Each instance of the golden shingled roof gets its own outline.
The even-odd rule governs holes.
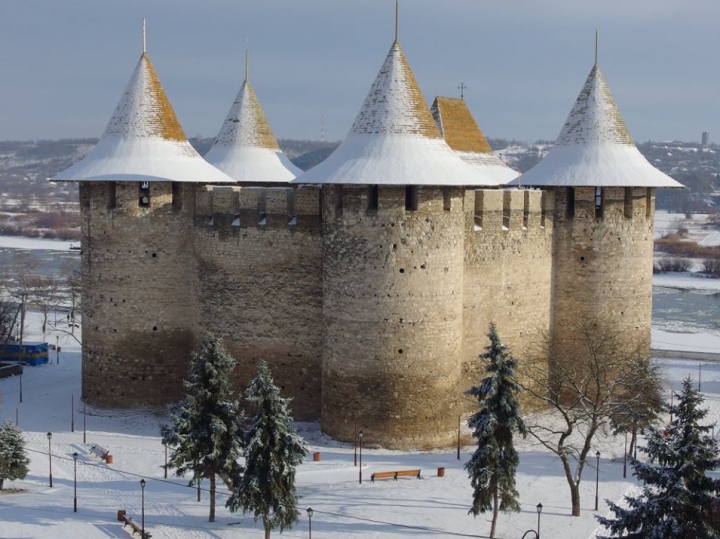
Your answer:
[[[444,97],[436,97],[431,109],[432,114],[447,144],[455,151],[492,154],[492,150],[486,138],[475,121],[463,99]]]
[[[183,141],[188,140],[179,122],[172,106],[169,101],[152,63],[146,53],[143,53],[142,61],[143,59],[149,76],[149,90],[151,93],[151,100],[156,105],[148,110],[148,124],[156,129],[157,135],[168,140],[178,140]]]

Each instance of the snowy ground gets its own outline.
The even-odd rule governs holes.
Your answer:
[[[115,518],[118,509],[124,509],[139,522],[141,515],[140,477],[146,478],[145,501],[146,526],[155,537],[172,539],[263,537],[261,527],[248,516],[230,513],[223,506],[225,495],[220,496],[218,522],[207,523],[207,493],[203,491],[201,504],[196,501],[196,490],[187,488],[184,480],[171,476],[164,481],[162,467],[164,455],[157,428],[165,419],[161,413],[87,409],[87,444],[83,444],[80,392],[80,357],[78,344],[61,335],[60,363],[56,365],[54,354],[50,365],[26,369],[23,379],[23,402],[19,404],[19,377],[0,380],[0,420],[15,420],[16,412],[31,452],[31,466],[28,478],[5,485],[16,491],[0,494],[0,538],[84,538],[129,537]],[[323,455],[318,463],[308,458],[297,473],[303,517],[296,527],[283,533],[283,537],[308,537],[308,524],[304,509],[310,505],[315,512],[312,525],[315,538],[390,537],[476,537],[488,534],[489,526],[486,517],[474,518],[466,514],[472,493],[462,465],[469,457],[472,447],[465,447],[458,462],[454,450],[427,452],[399,452],[375,449],[363,449],[363,485],[359,484],[358,468],[353,466],[353,447],[326,439],[315,422],[296,424],[312,450]],[[570,517],[569,492],[558,461],[528,439],[520,444],[522,448],[518,484],[522,506],[520,514],[500,515],[498,537],[518,538],[537,525],[536,503],[542,502],[541,530],[545,537],[573,539],[593,537],[597,527],[594,518],[595,462],[586,470],[582,487],[582,517]],[[603,439],[591,451],[600,450],[600,513],[607,513],[603,499],[619,500],[634,483],[622,478],[623,439]],[[720,414],[720,363],[705,363],[701,374],[712,421],[717,421]],[[662,359],[669,386],[677,390],[684,376],[698,376],[698,363]],[[372,471],[421,468],[423,478],[369,483]],[[94,442],[110,449],[115,463],[107,466],[87,452]],[[77,468],[79,513],[73,514],[73,451],[80,454]],[[49,460],[47,435],[52,432],[53,489],[48,486]],[[75,432],[71,432],[71,399],[75,399]],[[437,467],[446,467],[445,478],[437,477]],[[36,331],[29,339],[40,338]]]

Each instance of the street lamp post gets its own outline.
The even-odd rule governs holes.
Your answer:
[[[540,539],[540,518],[542,511],[543,507],[542,503],[538,503],[536,507],[537,515],[537,538]]]
[[[596,453],[596,482],[595,505],[595,511],[598,511],[599,503],[599,469],[600,457],[600,453],[598,450]]]
[[[145,482],[144,478],[140,480],[141,492],[141,539],[145,539],[145,520],[144,499],[144,491],[146,484],[146,480]]]
[[[362,484],[362,445],[363,437],[364,433],[362,429],[361,429],[358,434],[359,440],[359,484]]]
[[[53,487],[52,466],[52,454],[51,445],[52,433],[48,431],[47,436],[49,447],[49,454],[48,452],[49,460],[49,485],[51,489]]]
[[[314,513],[313,509],[310,507],[307,508],[307,513],[309,520],[309,539],[312,539],[312,517]]]
[[[625,432],[625,442],[624,455],[623,474],[623,478],[626,478],[627,466],[627,432]]]
[[[74,511],[76,514],[77,510],[77,462],[78,456],[79,456],[77,452],[74,452],[72,456],[73,457],[74,465]]]
[[[357,446],[358,442],[357,439],[358,437],[357,422],[354,422],[354,466],[357,467]]]
[[[168,475],[167,476],[168,462],[168,449],[167,444],[164,440],[163,442],[164,450],[164,478],[167,479]]]

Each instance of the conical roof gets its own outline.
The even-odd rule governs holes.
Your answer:
[[[205,156],[206,160],[239,182],[289,182],[302,172],[281,151],[247,76],[211,148]]]
[[[458,158],[442,138],[423,97],[417,82],[399,43],[395,40],[346,139],[328,159],[296,179],[296,183],[333,184],[422,185],[484,185],[482,175]]]
[[[82,160],[55,176],[52,181],[161,181],[184,182],[232,182],[231,178],[206,162],[189,143],[169,101],[147,54],[143,53],[121,98],[99,142]]]
[[[519,173],[511,168],[494,154],[490,145],[472,115],[464,99],[437,96],[431,108],[431,112],[446,142],[464,162],[476,168],[487,177],[487,185],[503,185],[517,177]]]
[[[514,181],[509,185],[575,187],[579,186],[616,187],[683,187],[679,183],[652,166],[636,147],[597,62],[592,69],[562,130],[555,145],[540,163]]]

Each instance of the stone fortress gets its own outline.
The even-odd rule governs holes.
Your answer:
[[[428,448],[449,445],[455,440],[459,415],[467,410],[462,392],[479,380],[488,324],[494,320],[502,337],[521,361],[541,331],[550,335],[557,350],[572,347],[575,319],[607,320],[632,337],[650,336],[654,201],[656,188],[681,186],[651,166],[637,150],[596,61],[553,149],[540,164],[520,177],[495,156],[462,99],[437,97],[429,109],[396,37],[346,140],[326,161],[302,174],[281,152],[247,77],[205,161],[190,147],[145,50],[99,143],[86,157],[53,179],[79,182],[83,233],[83,400],[106,408],[160,405],[180,399],[189,355],[208,330],[221,337],[238,362],[237,386],[240,391],[254,375],[256,361],[266,359],[283,394],[292,398],[295,419],[320,420],[322,431],[339,440],[352,440],[357,425],[364,428],[366,441],[392,448]]]

